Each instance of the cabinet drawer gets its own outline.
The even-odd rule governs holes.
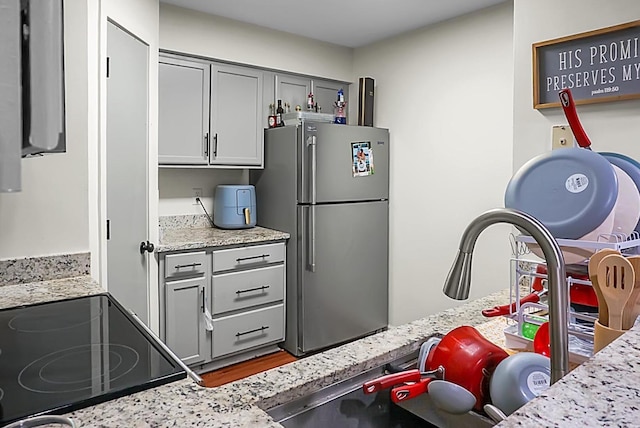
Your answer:
[[[204,251],[198,252],[178,254],[170,254],[165,256],[165,278],[173,278],[205,274],[206,270],[206,254]]]
[[[222,356],[284,339],[284,308],[283,303],[275,306],[255,310],[214,320],[212,357],[216,358]]]
[[[275,244],[261,245],[223,250],[218,250],[213,252],[213,271],[215,272],[240,268],[245,266],[252,267],[258,267],[263,264],[279,262],[284,260],[285,252],[285,243],[279,243]]]
[[[283,300],[285,275],[284,264],[262,268],[214,275],[212,284],[213,294],[212,300],[213,304],[212,313],[217,314],[233,310],[242,309],[257,305]]]

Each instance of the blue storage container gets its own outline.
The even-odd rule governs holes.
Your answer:
[[[215,226],[225,229],[239,229],[255,227],[257,217],[255,187],[252,185],[218,185],[215,190],[214,199],[214,210],[213,219]]]

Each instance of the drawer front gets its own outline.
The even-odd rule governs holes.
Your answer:
[[[229,311],[247,308],[253,306],[283,300],[285,276],[284,264],[262,268],[213,275],[212,287],[213,291],[212,303],[213,303],[212,311],[214,315]]]
[[[284,304],[270,307],[251,311],[214,320],[212,357],[215,358],[269,343],[284,340]]]
[[[222,250],[213,251],[213,271],[215,272],[240,268],[245,267],[258,267],[265,264],[283,261],[285,256],[285,243],[262,245]]]
[[[206,254],[203,250],[202,252],[198,252],[178,254],[170,254],[165,256],[165,278],[173,278],[191,276],[204,274],[206,271]]]

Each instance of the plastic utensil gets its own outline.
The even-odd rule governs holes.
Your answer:
[[[550,348],[549,322],[544,322],[538,329],[534,336],[533,343],[534,352],[550,358],[551,353]]]
[[[485,404],[483,408],[485,412],[494,422],[499,423],[507,418],[506,414],[500,410],[497,406],[490,404]]]
[[[633,267],[629,261],[621,255],[617,254],[612,254],[604,257],[598,266],[597,272],[598,284],[605,300],[606,300],[609,313],[609,327],[616,330],[622,330],[622,317],[625,305],[634,289],[635,277]]]
[[[605,326],[608,326],[609,320],[609,314],[607,304],[602,294],[598,280],[597,272],[598,266],[604,257],[613,254],[621,254],[617,251],[612,249],[602,249],[594,254],[590,259],[588,265],[588,274],[594,290],[596,294],[598,302],[598,311],[599,315],[598,318],[600,323]]]
[[[472,410],[476,403],[476,398],[471,392],[461,386],[454,383],[443,380],[433,380],[428,385],[428,392],[433,401],[436,406],[446,412],[453,414],[463,414]]]
[[[626,258],[634,269],[635,278],[633,290],[624,308],[622,326],[623,330],[627,330],[631,328],[640,313],[640,303],[638,299],[640,296],[640,256],[631,256]]]

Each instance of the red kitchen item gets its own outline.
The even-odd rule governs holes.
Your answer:
[[[427,392],[427,387],[432,378],[425,378],[417,382],[400,386],[397,386],[391,389],[391,395],[390,395],[392,402],[396,403],[414,398],[422,394]]]
[[[549,358],[551,353],[550,348],[550,343],[549,322],[544,322],[538,329],[534,337],[533,344],[534,352],[545,356]]]
[[[452,330],[442,338],[440,342],[434,346],[427,358],[427,369],[433,369],[440,366],[444,367],[444,379],[463,387],[473,394],[476,399],[475,409],[481,411],[484,404],[490,402],[489,380],[498,363],[509,356],[503,349],[489,341],[474,328],[470,326],[461,326]]]
[[[570,89],[564,89],[559,92],[560,101],[566,117],[569,123],[571,129],[580,147],[591,150],[591,142],[583,128],[578,116],[573,98]]]
[[[570,302],[574,304],[597,308],[598,306],[598,302],[596,294],[591,285],[572,283],[570,287]],[[588,272],[583,273],[567,270],[567,277],[571,276],[572,278],[581,280],[590,281]],[[542,278],[535,277],[532,283],[532,289],[535,291],[540,291],[544,290],[542,283]],[[546,266],[542,265],[538,265],[536,269],[536,273],[543,274],[547,274]]]
[[[515,312],[517,308],[516,305],[516,301],[513,304],[507,305],[496,306],[490,309],[482,310],[482,315],[486,317],[494,317],[499,316],[508,315]],[[528,295],[524,297],[520,300],[520,305],[527,303],[535,303],[539,302],[542,294],[546,293],[545,289],[538,291],[540,292],[535,291]]]
[[[416,369],[412,369],[396,373],[388,374],[364,383],[363,386],[363,390],[365,394],[371,394],[387,388],[407,382],[418,382],[422,378],[420,370]]]

